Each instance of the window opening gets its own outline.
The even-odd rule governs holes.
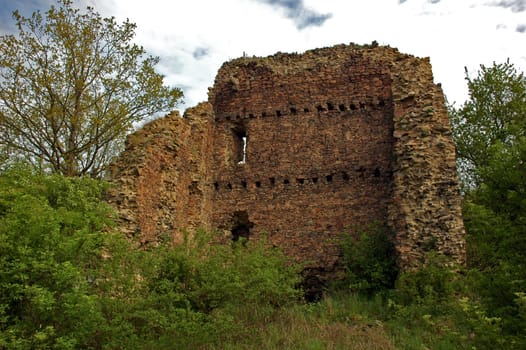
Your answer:
[[[272,177],[270,179],[269,177],[270,184],[273,185],[275,184],[275,179],[276,178]]]
[[[293,107],[291,107],[290,110],[291,114],[295,115],[296,113],[297,115],[297,109]]]
[[[242,181],[241,183],[243,188],[247,188],[247,182],[246,181]]]
[[[249,219],[248,213],[245,211],[235,211],[232,216],[232,224],[231,235],[232,241],[236,242],[241,239],[247,242],[250,236],[250,231],[254,225]]]
[[[327,175],[326,178],[327,182],[330,182],[328,183],[332,182],[333,178],[333,176],[331,175]]]
[[[327,106],[328,110],[334,110],[335,108],[333,104],[329,102],[328,101]]]
[[[303,185],[305,180],[302,178],[297,178],[296,181],[297,183]]]
[[[290,183],[291,182],[287,179],[286,179],[283,181],[284,185],[289,185]]]
[[[247,139],[246,129],[245,131],[244,126],[234,130],[235,146],[234,144],[235,150],[234,149],[235,159],[237,163],[238,164],[245,164],[246,162]]]
[[[257,188],[260,188],[261,186],[261,182],[260,181],[256,181],[255,184]]]
[[[312,180],[312,181],[315,185],[318,181],[318,177],[313,177]]]
[[[198,182],[196,181],[192,181],[192,183],[188,186],[189,194],[192,195],[199,195],[201,194],[201,190],[199,189]]]

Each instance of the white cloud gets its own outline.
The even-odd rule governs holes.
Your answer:
[[[468,95],[464,79],[464,66],[474,70],[482,63],[487,64],[503,61],[508,57],[522,69],[526,71],[526,58],[523,52],[526,42],[526,33],[515,30],[525,23],[522,13],[509,6],[495,6],[488,0],[443,0],[439,1],[419,0],[356,0],[352,1],[330,0],[304,0],[287,6],[301,6],[316,14],[332,14],[321,26],[309,26],[300,28],[291,13],[277,7],[269,6],[267,0],[188,0],[184,1],[144,0],[90,0],[105,7],[96,6],[105,15],[114,15],[120,20],[127,18],[138,24],[136,40],[146,48],[148,52],[161,57],[161,70],[167,77],[167,83],[185,87],[187,107],[207,98],[207,87],[212,85],[216,73],[223,62],[245,54],[249,55],[266,56],[278,51],[289,52],[301,52],[308,49],[343,43],[355,42],[361,44],[373,41],[399,48],[403,52],[420,56],[431,56],[436,82],[441,82],[450,101],[462,102]],[[521,0],[508,3],[520,4]]]

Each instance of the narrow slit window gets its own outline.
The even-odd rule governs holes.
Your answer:
[[[248,137],[244,136],[242,138],[242,154],[240,162],[241,164],[245,164],[246,162],[246,154],[247,138]]]
[[[242,129],[238,129],[234,131],[234,148],[235,146],[234,152],[234,156],[237,164],[245,164],[247,159],[247,141],[248,141],[246,132],[244,128]]]

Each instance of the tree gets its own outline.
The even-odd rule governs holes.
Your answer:
[[[503,331],[510,337],[509,348],[523,349],[526,345],[525,337],[526,321],[521,296],[526,287],[526,106],[526,77],[508,62],[487,67],[482,66],[477,78],[467,77],[471,99],[459,109],[453,109],[451,121],[459,158],[459,173],[465,182],[464,216],[467,238],[468,265],[474,278],[474,288],[485,305],[489,315],[500,318]]]
[[[58,0],[58,7],[52,6],[43,16],[38,10],[29,18],[24,18],[17,10],[13,13],[18,29],[18,35],[0,35],[0,147],[13,156],[21,156],[34,163],[49,165],[53,171],[69,176],[90,175],[98,177],[115,154],[121,149],[125,135],[132,129],[133,124],[154,113],[172,109],[183,95],[178,88],[170,88],[163,85],[163,76],[155,72],[154,67],[160,58],[147,55],[144,49],[132,42],[136,26],[128,20],[119,25],[114,18],[103,18],[89,6],[84,13],[72,7],[72,0]]]
[[[475,186],[481,183],[481,175],[479,170],[489,164],[491,155],[490,149],[498,142],[510,146],[526,133],[526,78],[523,73],[517,71],[513,64],[508,61],[501,64],[494,63],[491,67],[482,66],[477,77],[472,78],[466,73],[470,99],[458,109],[454,108],[450,109],[453,137],[457,147],[457,156],[460,176],[465,186]]]

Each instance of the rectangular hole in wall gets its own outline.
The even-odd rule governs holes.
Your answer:
[[[303,185],[305,181],[303,178],[297,178],[296,181],[297,183]]]
[[[233,130],[234,136],[234,156],[237,164],[245,164],[247,159],[246,160],[247,152],[247,135],[246,130],[244,125],[239,125]]]
[[[271,185],[275,185],[275,179],[276,178],[272,177],[268,179],[270,180],[269,181]]]
[[[261,187],[261,181],[256,181],[255,184],[256,187],[259,188]]]

